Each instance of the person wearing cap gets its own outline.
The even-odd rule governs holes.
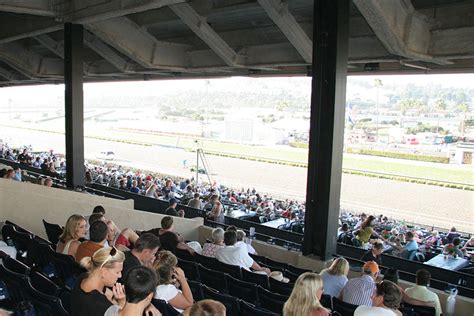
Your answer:
[[[340,297],[344,302],[349,303],[355,305],[361,305],[372,306],[372,300],[371,298],[376,286],[375,285],[375,281],[380,272],[379,267],[377,263],[373,261],[367,261],[363,266],[362,273],[361,277],[350,279],[345,286],[342,291]]]
[[[167,215],[180,217],[184,217],[185,213],[183,209],[180,209],[178,212],[176,209],[177,204],[177,200],[173,198],[172,197],[169,201],[169,207],[165,210],[165,214]]]
[[[176,209],[177,204],[177,200],[173,198],[172,197],[169,201],[169,205],[167,209],[166,208],[165,213],[166,215],[175,216],[179,216],[178,213],[178,211]]]
[[[397,285],[390,281],[385,280],[375,285],[376,286],[371,298],[372,302],[372,306],[358,306],[354,313],[354,316],[402,316],[402,313],[398,309],[400,305],[402,296],[400,290]]]

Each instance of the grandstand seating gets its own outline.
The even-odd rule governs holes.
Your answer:
[[[278,312],[278,314],[264,309],[258,308],[254,305],[248,303],[243,300],[241,300],[239,305],[240,311],[240,315],[243,316],[275,316],[280,315]]]
[[[260,286],[257,287],[260,306],[262,307],[273,312],[278,313],[282,313],[284,303],[285,303],[288,298],[288,296],[282,295],[275,293],[272,292]]]
[[[267,289],[271,288],[270,287],[268,277],[266,274],[263,274],[251,272],[244,269],[242,271],[242,279],[247,282],[255,283]]]
[[[254,283],[243,281],[241,279],[237,279],[227,274],[225,275],[228,288],[228,293],[231,295],[239,298],[253,304],[258,304],[259,300],[258,299],[257,285]]]
[[[51,243],[56,244],[57,244],[59,240],[59,236],[61,235],[63,230],[61,226],[57,224],[53,224],[48,222],[43,219],[43,222],[48,239]]]
[[[235,297],[222,293],[205,285],[202,285],[204,295],[206,298],[213,299],[220,302],[226,306],[226,315],[229,316],[236,316],[240,315],[239,299]]]
[[[291,293],[293,289],[294,285],[294,283],[289,283],[281,282],[270,277],[269,280],[270,290],[276,293],[289,296]]]
[[[355,310],[358,306],[344,302],[341,300],[337,298],[333,297],[332,302],[333,310],[338,313],[342,316],[353,316]]]

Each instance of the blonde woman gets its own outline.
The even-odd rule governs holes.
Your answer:
[[[283,312],[283,316],[329,316],[329,311],[321,305],[320,301],[323,291],[323,280],[317,273],[307,272],[300,275],[295,283],[293,290],[288,300],[284,305]]]
[[[56,251],[66,255],[70,255],[75,257],[77,249],[81,242],[78,239],[85,238],[87,230],[87,223],[86,219],[82,215],[74,214],[69,217],[67,221],[62,234],[60,235],[58,245],[57,243]]]
[[[193,295],[187,282],[185,274],[181,268],[177,267],[177,257],[169,251],[160,251],[154,265],[157,274],[158,284],[154,297],[165,301],[171,305],[176,310],[180,313],[193,305]],[[176,287],[181,286],[181,291]]]
[[[329,268],[325,269],[321,271],[320,275],[324,283],[324,288],[325,294],[335,297],[339,297],[341,291],[347,283],[348,279],[347,277],[349,269],[349,264],[347,260],[343,257],[339,257],[334,260]]]
[[[117,304],[123,306],[125,303],[124,287],[116,281],[121,277],[121,273],[123,266],[123,262],[125,259],[124,253],[113,247],[108,247],[97,250],[92,257],[86,257],[81,260],[80,264],[88,270],[88,273],[80,275],[71,294],[71,316],[102,316],[110,306]]]

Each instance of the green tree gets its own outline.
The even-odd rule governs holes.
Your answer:
[[[444,99],[445,98],[437,98],[434,103],[435,110],[437,113],[437,124],[436,133],[440,132],[439,131],[440,117],[440,112],[446,110],[446,103]]]

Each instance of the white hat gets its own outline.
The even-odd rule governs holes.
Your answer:
[[[289,282],[289,279],[283,276],[282,272],[280,271],[273,271],[269,274],[269,278],[270,277],[280,282],[287,283]]]

